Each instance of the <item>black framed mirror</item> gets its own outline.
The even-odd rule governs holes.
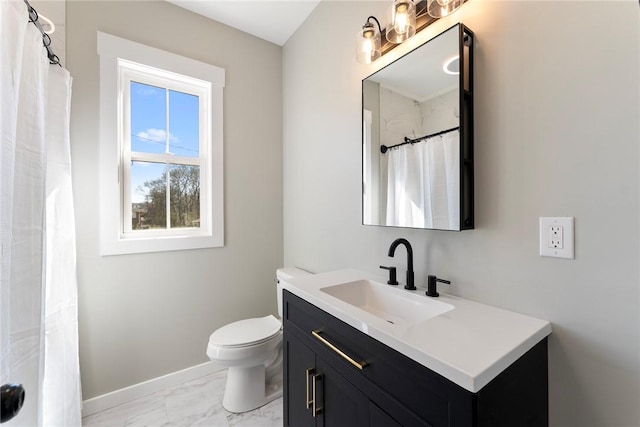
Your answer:
[[[473,32],[462,24],[457,24],[366,78],[362,82],[362,173],[362,199],[363,225],[370,225],[459,231],[474,228],[474,187],[473,153],[474,137],[473,100]]]

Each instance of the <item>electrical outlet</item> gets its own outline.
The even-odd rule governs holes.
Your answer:
[[[574,259],[574,217],[539,217],[540,256]]]
[[[552,226],[548,228],[550,229],[549,238],[549,247],[556,249],[564,249],[563,234],[563,226]]]

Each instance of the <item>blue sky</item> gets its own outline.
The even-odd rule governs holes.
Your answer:
[[[130,92],[131,100],[131,137],[132,151],[152,153],[165,153],[167,149],[167,136],[169,141],[168,152],[181,156],[195,157],[199,155],[199,128],[198,124],[199,114],[198,97],[180,92],[169,90],[169,111],[167,116],[166,105],[166,89],[135,82],[131,82]],[[144,201],[144,192],[136,191],[144,182],[158,178],[164,173],[165,165],[139,162],[134,162],[131,169],[132,179],[132,202],[136,203]],[[167,121],[169,126],[167,134]]]

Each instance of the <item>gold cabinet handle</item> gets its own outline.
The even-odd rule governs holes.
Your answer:
[[[323,408],[321,407],[317,407],[317,401],[316,388],[317,380],[321,380],[321,375],[319,374],[315,374],[312,378],[312,414],[314,418],[321,412]]]
[[[315,398],[312,400],[309,399],[309,392],[310,388],[309,379],[311,375],[315,373],[315,369],[313,368],[308,368],[306,371],[306,409],[309,409],[314,402]]]
[[[315,330],[311,332],[313,336],[319,340],[324,344],[335,352],[351,364],[357,368],[361,370],[369,364],[365,361],[358,362],[349,356],[330,342],[320,335],[321,331],[319,330]]]

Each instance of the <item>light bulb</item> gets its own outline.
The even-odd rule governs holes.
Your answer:
[[[376,27],[371,23],[367,21],[357,35],[356,58],[360,63],[366,64],[370,64],[380,57],[380,47],[381,43],[380,38],[380,34]]]
[[[408,23],[407,7],[406,4],[401,4],[396,7],[395,26],[394,24],[395,29],[398,34],[403,34],[407,31]]]
[[[388,9],[388,15],[389,23],[387,27],[386,36],[387,40],[392,43],[400,43],[414,35],[416,26],[416,11],[415,6],[412,0],[396,0]]]
[[[369,64],[371,61],[372,54],[373,48],[373,44],[371,39],[367,39],[363,41],[362,48],[363,58],[365,59],[365,63]]]

